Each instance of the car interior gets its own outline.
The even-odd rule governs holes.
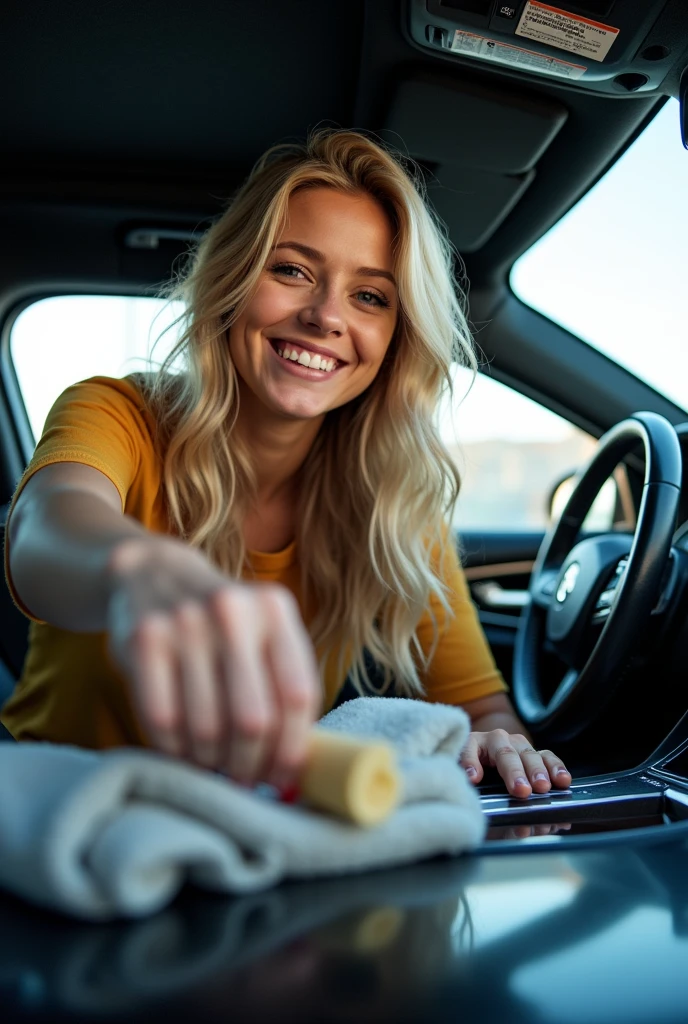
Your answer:
[[[554,748],[572,768],[577,789],[558,798],[517,806],[488,778],[481,792],[495,832],[516,822],[579,821],[565,841],[631,827],[667,826],[688,816],[688,479],[681,460],[688,452],[688,411],[669,396],[523,301],[510,284],[514,263],[572,209],[624,155],[664,107],[688,92],[688,8],[683,0],[558,0],[550,6],[531,0],[351,0],[346,4],[256,2],[151,0],[145,4],[47,4],[10,2],[3,14],[2,106],[0,110],[0,221],[4,242],[0,264],[0,500],[3,530],[11,496],[36,443],[10,344],[14,323],[36,301],[60,295],[156,296],[266,148],[323,125],[365,130],[418,162],[432,203],[459,254],[457,277],[468,290],[469,316],[479,349],[480,374],[507,386],[600,441],[588,466],[563,467],[578,474],[563,512],[541,526],[460,529],[456,537],[480,619],[518,710],[540,747]],[[22,673],[29,626],[3,586],[0,590],[0,703]],[[606,481],[616,480],[614,519],[605,530],[586,528],[586,516]],[[638,251],[637,260],[661,261],[662,253]],[[603,226],[589,247],[605,246]],[[682,137],[677,103],[675,137]]]

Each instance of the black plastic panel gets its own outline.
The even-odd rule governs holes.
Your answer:
[[[417,76],[398,85],[385,126],[401,138],[411,155],[438,164],[450,163],[508,175],[522,174],[532,169],[565,123],[568,115],[563,104],[543,98],[522,97],[506,91],[496,92],[447,77]]]
[[[467,568],[475,566],[492,565],[503,563],[534,560],[544,537],[544,531],[484,531],[464,530],[457,536],[463,565]]]

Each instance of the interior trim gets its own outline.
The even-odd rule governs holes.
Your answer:
[[[534,561],[519,561],[517,562],[500,563],[478,566],[465,567],[464,571],[466,579],[470,582],[490,578],[497,575],[502,576],[513,575],[530,574],[533,568]]]

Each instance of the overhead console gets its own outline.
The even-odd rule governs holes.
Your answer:
[[[408,0],[408,29],[414,42],[464,64],[499,65],[502,70],[532,77],[554,77],[576,88],[617,96],[659,90],[670,71],[686,62],[685,41],[688,24],[688,4],[683,0],[554,0],[553,4],[538,0]]]

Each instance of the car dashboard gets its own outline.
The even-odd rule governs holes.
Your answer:
[[[149,919],[93,924],[61,918],[0,895],[0,1002],[3,1022],[102,1021],[131,1024],[146,1021],[270,1021],[285,1022],[360,1021],[445,1023],[460,1013],[468,1019],[613,1024],[683,1020],[688,998],[688,877],[685,866],[688,843],[688,715],[651,759],[633,771],[576,780],[569,791],[519,802],[491,794],[481,799],[489,824],[486,842],[472,854],[346,877],[285,884],[264,892],[222,898],[187,887],[172,905]]]

